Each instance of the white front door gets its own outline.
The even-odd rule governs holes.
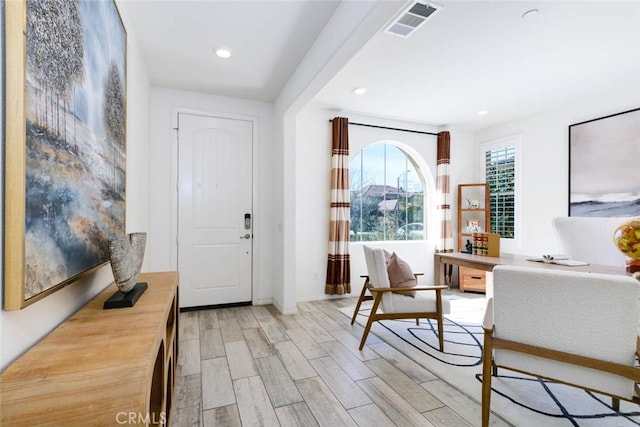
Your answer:
[[[252,186],[252,122],[248,121],[179,113],[178,118],[178,266],[180,277],[180,307],[189,307],[248,302],[252,301],[252,241],[253,237]]]

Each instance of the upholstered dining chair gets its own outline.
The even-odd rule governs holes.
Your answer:
[[[364,330],[359,349],[363,348],[372,325],[374,321],[390,319],[415,319],[417,323],[421,318],[436,319],[438,326],[439,349],[443,352],[444,342],[443,314],[449,314],[450,306],[448,300],[442,298],[441,290],[448,289],[448,286],[439,286],[391,287],[384,250],[376,247],[363,246],[367,268],[368,278],[361,293],[351,324],[354,323],[361,302],[367,299],[366,291],[370,292],[373,300],[373,304]],[[414,297],[408,296],[402,293],[415,293]]]
[[[640,403],[638,384],[640,380],[640,369],[635,366],[639,346],[638,327],[640,316],[640,282],[629,276],[541,269],[525,267],[497,266],[494,270],[494,296],[489,300],[483,324],[484,335],[482,391],[482,426],[489,426],[492,375],[497,375],[498,368],[504,368],[592,391],[612,398],[612,408],[619,410],[620,399]]]

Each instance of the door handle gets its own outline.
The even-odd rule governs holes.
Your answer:
[[[251,238],[251,234],[248,233],[243,236],[240,236],[240,239],[249,239]]]

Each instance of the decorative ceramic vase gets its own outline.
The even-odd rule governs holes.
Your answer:
[[[635,217],[621,224],[614,232],[613,239],[616,246],[620,252],[631,259],[627,261],[627,271],[631,273],[640,272],[640,217]]]
[[[146,233],[132,233],[116,238],[110,242],[110,261],[112,270],[116,285],[121,292],[128,293],[133,289],[137,282],[144,256],[146,241]]]

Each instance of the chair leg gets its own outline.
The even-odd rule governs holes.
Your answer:
[[[483,365],[482,392],[482,427],[488,427],[489,424],[490,412],[491,384],[492,356],[492,331],[485,331],[484,336]]]
[[[373,321],[375,321],[375,314],[377,313],[377,309],[380,303],[382,295],[379,291],[377,294],[376,292],[374,303],[371,310],[362,338],[360,343],[359,350],[362,350],[366,341],[366,339],[370,331]]]
[[[416,318],[416,326],[419,326],[419,318]]]
[[[437,323],[438,321],[438,328],[439,348],[442,353],[444,350],[444,336],[443,319],[442,296],[440,290],[436,290],[436,310],[438,314]]]
[[[440,315],[437,320],[438,326],[438,332],[439,348],[440,352],[444,352],[444,335],[443,320],[442,315]]]
[[[614,411],[619,412],[620,410],[620,399],[612,397],[612,408]]]
[[[351,325],[355,324],[354,323],[360,308],[361,304],[364,299],[367,288],[368,283],[369,285],[369,280],[368,275],[366,278],[361,292],[356,306],[351,320]]]

